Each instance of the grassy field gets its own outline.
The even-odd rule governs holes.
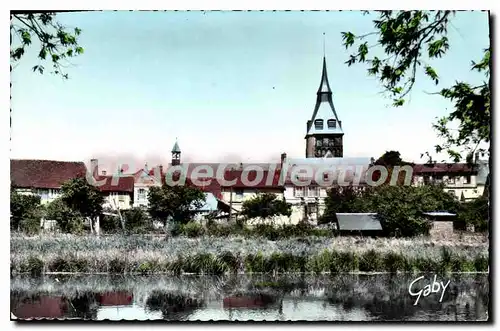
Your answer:
[[[287,272],[325,273],[371,271],[410,272],[427,271],[484,272],[488,271],[488,251],[489,243],[486,236],[472,235],[446,240],[435,241],[425,237],[411,239],[336,237],[332,238],[320,237],[292,238],[273,241],[262,238],[246,238],[235,236],[225,238],[215,237],[186,238],[182,237],[168,238],[139,235],[131,236],[101,236],[47,235],[28,237],[13,235],[11,239],[11,274],[28,273],[35,274],[57,272],[113,273],[117,274],[132,273],[171,273],[175,274],[190,273],[205,274]]]

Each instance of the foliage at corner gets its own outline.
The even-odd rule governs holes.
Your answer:
[[[177,186],[172,186],[164,184],[160,187],[153,187],[149,189],[148,196],[148,211],[152,218],[163,222],[166,226],[167,221],[171,219],[176,223],[184,224],[190,221],[196,213],[196,210],[199,210],[205,202],[205,195],[202,190],[196,187],[176,185]]]
[[[278,199],[276,195],[271,193],[264,193],[258,195],[251,199],[247,200],[243,202],[241,214],[249,219],[254,218],[258,218],[265,219],[270,218],[281,215],[288,216],[288,218],[291,214],[291,205],[285,202],[284,200]]]
[[[64,183],[61,188],[62,193],[61,200],[73,211],[84,217],[89,217],[94,222],[99,215],[101,215],[104,201],[104,198],[98,188],[92,185],[83,177],[79,177],[70,180]]]
[[[40,224],[43,211],[40,204],[40,197],[36,195],[30,195],[20,194],[13,188],[11,188],[10,197],[10,213],[11,211],[10,224],[11,230],[23,231],[32,234],[38,233],[40,229]]]
[[[349,66],[359,62],[368,64],[368,75],[375,76],[381,83],[385,92],[392,97],[394,106],[403,106],[415,84],[418,69],[437,86],[440,80],[439,73],[431,64],[433,60],[444,56],[450,47],[450,42],[446,34],[456,12],[448,11],[377,11],[377,17],[373,21],[374,31],[362,34],[356,34],[352,32],[342,32],[343,46],[356,50],[345,63]],[[454,104],[455,110],[448,115],[440,119],[434,125],[439,137],[444,138],[444,143],[435,146],[435,151],[439,153],[445,151],[456,163],[467,155],[475,152],[481,142],[490,143],[490,69],[491,65],[490,46],[488,45],[482,50],[477,50],[482,59],[478,62],[472,61],[471,70],[484,73],[483,83],[476,84],[468,82],[458,81],[452,86],[443,88],[434,94],[445,98]],[[458,130],[452,130],[448,127],[453,123],[458,123]]]
[[[32,67],[34,72],[38,72],[42,75],[45,71],[44,62],[50,62],[52,65],[52,74],[60,75],[67,80],[68,74],[63,70],[70,65],[69,59],[75,56],[82,54],[85,50],[78,44],[78,38],[81,32],[79,28],[75,27],[71,30],[70,28],[64,26],[56,20],[56,13],[51,12],[41,13],[29,13],[13,12],[11,16],[10,32],[11,36],[11,42],[10,57],[13,62],[19,61],[25,53],[27,48],[35,42],[37,47],[40,47],[38,55],[40,63]]]
[[[55,220],[60,231],[64,233],[72,233],[79,234],[84,231],[84,221],[82,216],[79,212],[74,210],[70,208],[62,198],[58,198],[48,204],[47,203],[45,218],[49,220]]]
[[[490,218],[488,199],[487,197],[480,197],[469,202],[462,203],[458,211],[457,220],[462,222],[468,225],[473,225],[475,232],[484,232],[488,231]]]

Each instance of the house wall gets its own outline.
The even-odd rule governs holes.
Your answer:
[[[103,205],[104,208],[108,208],[115,209],[118,207],[121,210],[130,209],[132,200],[131,196],[132,195],[125,192],[109,192],[109,193],[105,195],[105,201]]]
[[[327,196],[327,189],[322,187],[296,187],[292,185],[287,185],[285,189],[284,195],[286,202],[292,204],[292,214],[289,220],[291,224],[296,224],[302,221],[305,215],[305,208],[306,204],[317,204],[318,213],[313,212],[308,215],[309,220],[315,222],[323,215],[325,208],[325,199]]]
[[[415,175],[413,185],[418,186],[425,185],[424,177],[427,177],[430,182],[440,183],[444,183],[445,187],[444,190],[457,197],[457,199],[460,199],[463,193],[465,200],[468,201],[475,199],[482,196],[484,189],[484,185],[478,185],[476,182],[476,177],[478,176],[472,175],[470,177],[470,183],[467,179],[467,176],[459,175],[461,176],[456,176],[449,174],[439,177],[433,176]]]
[[[20,194],[31,195],[36,195],[40,196],[42,205],[45,204],[49,203],[61,196],[61,190],[59,189],[31,189],[19,188],[21,189],[16,189],[16,192]]]
[[[134,187],[134,197],[133,206],[136,207],[147,207],[148,205],[148,195],[149,189],[154,185],[135,184]]]

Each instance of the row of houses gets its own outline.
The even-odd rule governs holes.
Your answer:
[[[19,192],[27,194],[38,194],[43,204],[49,203],[61,195],[61,186],[65,181],[91,173],[93,178],[99,183],[98,187],[105,197],[105,208],[125,210],[134,207],[147,207],[149,188],[164,184],[170,166],[184,166],[180,161],[180,151],[177,141],[172,151],[172,161],[169,167],[158,166],[150,169],[146,166],[132,173],[124,173],[109,175],[104,171],[99,171],[98,159],[91,160],[90,169],[82,162],[75,162],[40,160],[11,160],[11,183]],[[226,183],[210,178],[198,186],[205,192],[206,200],[205,205],[200,209],[201,213],[220,212],[228,215],[230,208],[235,216],[241,211],[243,203],[261,193],[272,193],[292,205],[292,216],[277,221],[295,224],[305,219],[315,222],[325,209],[328,186],[321,185],[313,175],[306,186],[298,185],[293,176],[301,176],[300,172],[293,172],[294,162],[287,159],[286,154],[281,154],[281,162],[268,164],[260,174],[256,171],[247,171],[244,164],[224,171],[224,178]],[[482,195],[485,191],[488,168],[488,161],[476,160],[474,164],[460,163],[447,164],[443,163],[417,164],[412,167],[413,173],[411,180],[411,185],[423,185],[439,182],[445,183],[445,190],[463,201],[469,201]],[[335,158],[310,158],[301,160],[301,167],[305,162],[314,166],[338,164],[341,159]],[[359,170],[362,174],[346,173],[343,179],[348,182],[358,175],[362,175],[358,186],[366,185],[366,174],[371,165],[367,163]],[[192,173],[199,164],[187,164],[185,168],[187,178],[186,185],[192,185]],[[331,185],[337,185],[338,178],[331,181]]]

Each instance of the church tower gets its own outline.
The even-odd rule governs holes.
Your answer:
[[[177,139],[171,151],[172,155],[171,164],[173,166],[180,165],[181,157],[181,151],[177,141]]]
[[[338,117],[333,104],[332,97],[332,92],[329,85],[326,66],[326,58],[323,56],[323,65],[321,81],[317,94],[317,100],[311,120],[307,121],[307,133],[305,137],[306,141],[306,158],[335,157],[343,157],[343,135],[342,124]]]

